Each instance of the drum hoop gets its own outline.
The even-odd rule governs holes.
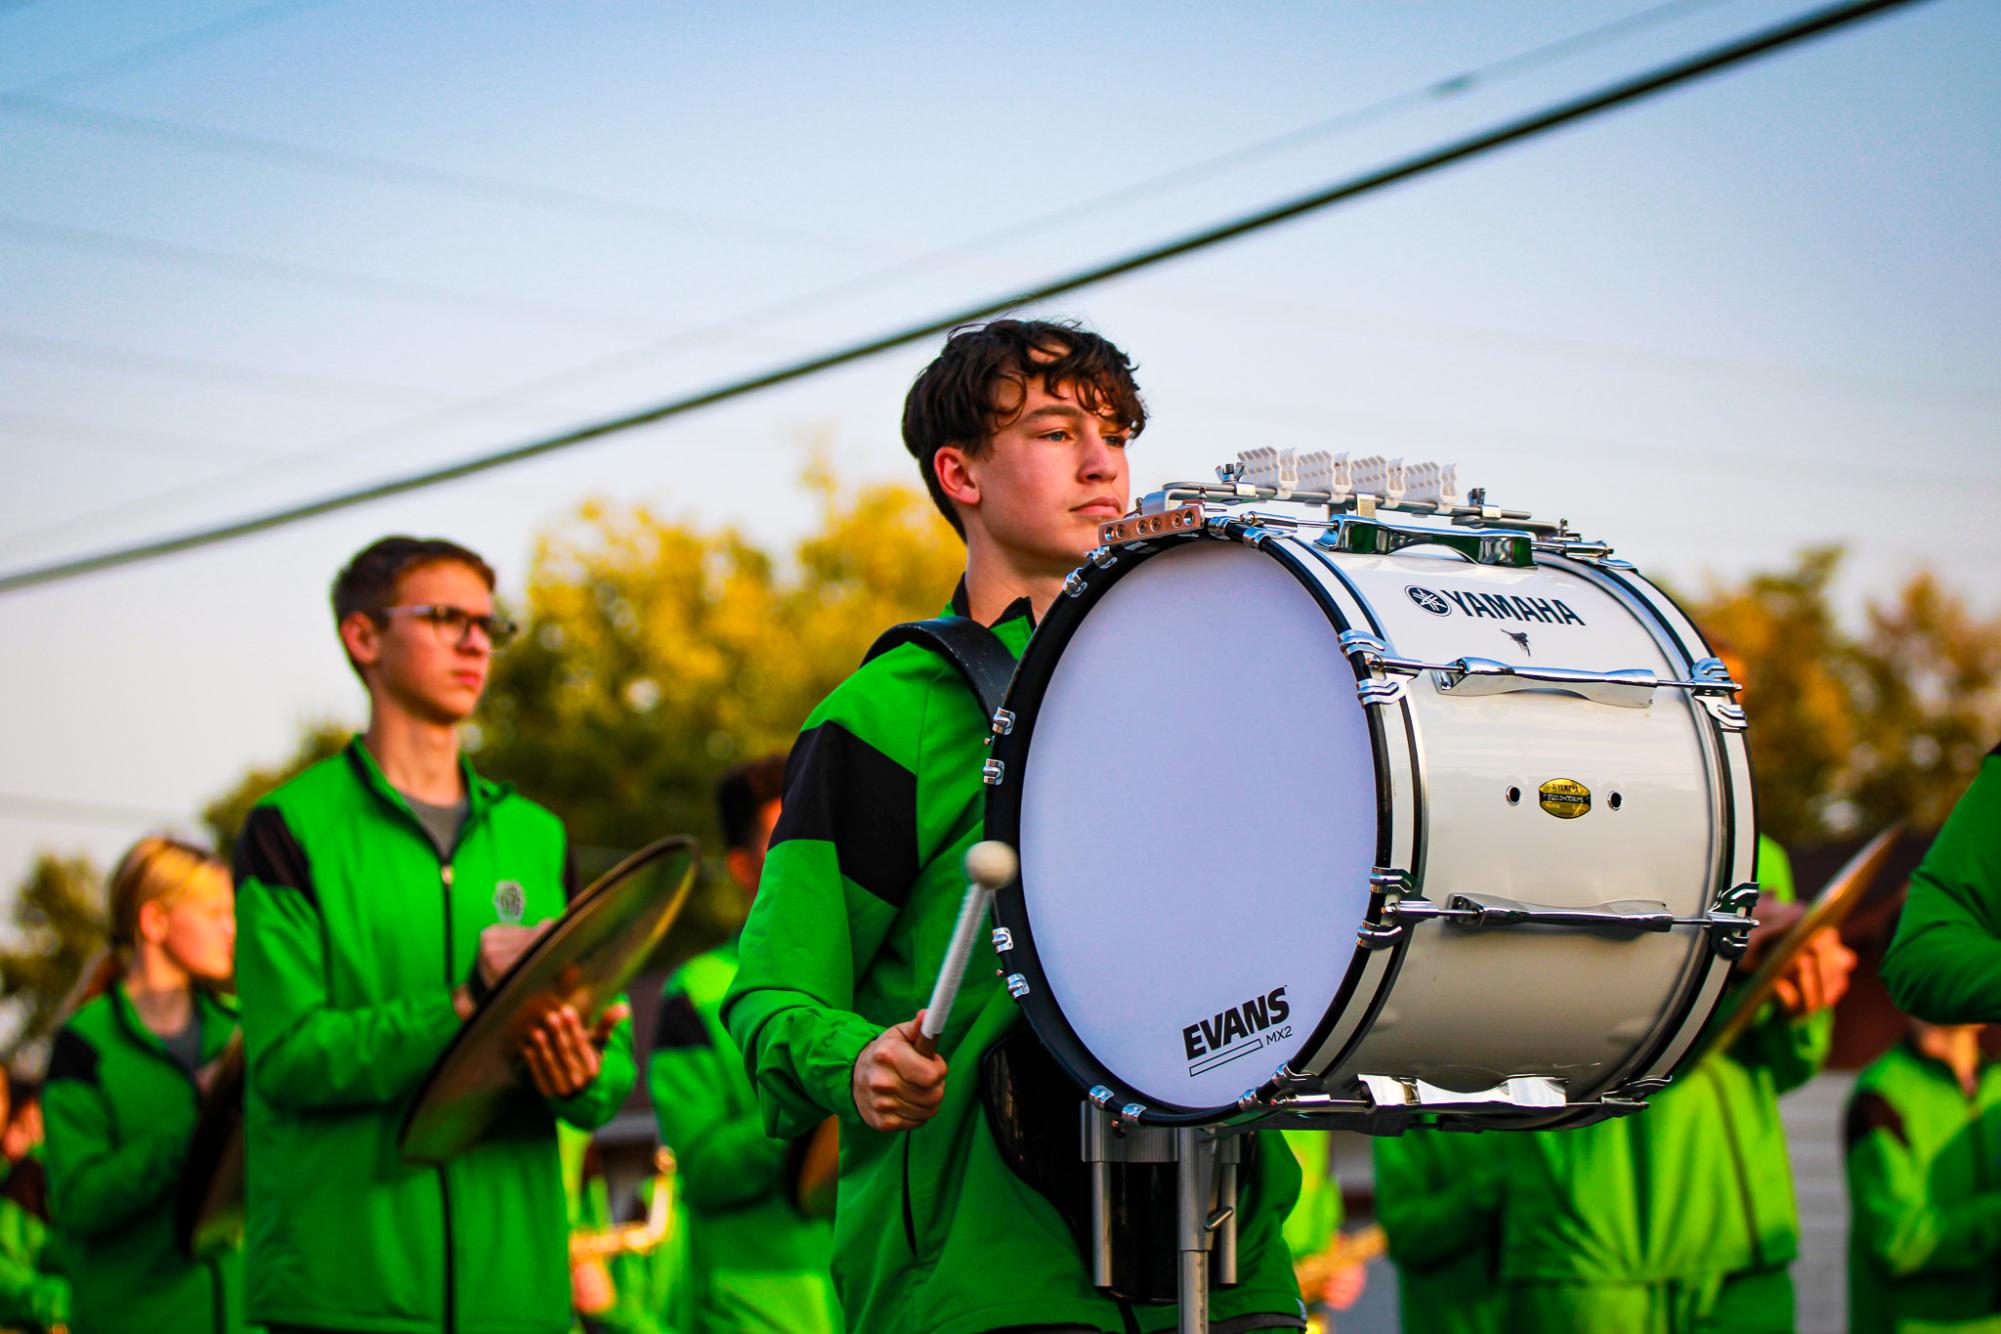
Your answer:
[[[1427,766],[1418,716],[1406,694],[1393,702],[1402,724],[1400,755],[1393,755],[1392,731],[1380,717],[1387,704],[1363,709],[1370,730],[1378,794],[1377,866],[1407,869],[1412,887],[1423,885],[1428,846],[1429,806]],[[1407,928],[1385,952],[1389,957],[1363,1013],[1339,1048],[1323,1056],[1322,1049],[1346,1017],[1346,1006],[1365,979],[1373,952],[1359,946],[1348,974],[1327,1011],[1301,1049],[1311,1070],[1279,1072],[1316,1079],[1339,1069],[1364,1043],[1394,990],[1413,938]],[[1308,543],[1278,542],[1273,552],[1284,565],[1301,559],[1294,547],[1301,547],[1337,580],[1373,634],[1381,638],[1387,634],[1370,601],[1332,558]],[[1399,757],[1410,773],[1410,825],[1407,845],[1398,849],[1392,763]],[[1354,628],[1350,616],[1328,593],[1324,584],[1295,571],[1340,632]],[[1387,916],[1388,886],[1375,885],[1372,890],[1363,926],[1381,927]],[[1349,656],[1358,683],[1371,675],[1362,658]],[[1258,1091],[1268,1101],[1285,1081],[1277,1076]]]
[[[1168,548],[1203,540],[1226,540],[1221,534],[1198,530],[1111,549],[1111,561],[1081,566],[1038,626],[1019,662],[1004,708],[1013,717],[1005,731],[996,730],[991,751],[1003,780],[987,789],[985,834],[1019,847],[1022,782],[1038,709],[1063,650],[1093,604],[1127,573]],[[1027,986],[1016,999],[1031,1028],[1081,1091],[1109,1090],[1091,1100],[1117,1113],[1140,1108],[1129,1120],[1156,1125],[1212,1124],[1266,1115],[1270,1096],[1297,1077],[1284,1065],[1236,1102],[1205,1107],[1150,1103],[1106,1068],[1081,1040],[1055,1001],[1036,951],[1019,876],[995,896],[993,915],[1008,945],[1000,951],[1004,972],[1017,975]],[[1378,708],[1364,708],[1375,762],[1378,858],[1395,848],[1394,805],[1384,760],[1392,749]],[[1324,1042],[1362,982],[1372,958],[1358,942],[1334,999],[1296,1050],[1311,1054]],[[1305,574],[1283,542],[1262,536],[1245,544],[1273,558],[1315,599],[1337,634],[1348,627],[1345,614],[1318,581]],[[1415,751],[1414,724],[1407,702],[1398,699],[1413,776],[1412,853],[1422,850],[1423,786]],[[1368,1003],[1370,1010],[1349,1045],[1364,1037],[1391,988],[1407,945],[1407,936],[1393,947],[1394,958]],[[1386,896],[1377,891],[1358,927],[1381,924]]]
[[[1711,795],[1713,834],[1711,900],[1755,876],[1756,819],[1755,784],[1750,781],[1750,754],[1742,734],[1724,729],[1708,711],[1692,707],[1707,764],[1716,780]],[[1635,1055],[1593,1091],[1602,1094],[1634,1081],[1663,1078],[1672,1072],[1721,1005],[1731,960],[1710,952],[1705,964],[1698,964],[1651,1041],[1635,1046]],[[1544,555],[1541,559],[1553,567],[1566,569],[1588,582],[1597,582],[1637,612],[1663,648],[1680,655],[1684,668],[1711,654],[1696,624],[1669,594],[1633,570],[1633,577],[1596,563]],[[1699,1023],[1690,1023],[1707,995],[1707,1005]],[[1736,781],[1739,764],[1747,781]]]

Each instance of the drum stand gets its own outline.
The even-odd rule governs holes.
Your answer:
[[[1210,1274],[1221,1287],[1237,1283],[1237,1198],[1242,1151],[1241,1138],[1210,1127],[1173,1128],[1120,1125],[1112,1115],[1089,1102],[1082,1103],[1083,1155],[1089,1171],[1091,1195],[1091,1264],[1093,1285],[1105,1289],[1113,1284],[1113,1221],[1111,1199],[1113,1162],[1176,1164],[1176,1244],[1178,1259],[1177,1292],[1180,1334],[1207,1334]]]

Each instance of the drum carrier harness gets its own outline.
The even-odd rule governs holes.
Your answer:
[[[1178,1175],[1173,1131],[1135,1126],[1116,1130],[1049,1053],[1032,1028],[1024,1024],[989,1048],[981,1060],[979,1092],[996,1148],[1011,1171],[1050,1202],[1069,1229],[1091,1273],[1093,1286],[1119,1302],[1129,1331],[1139,1329],[1131,1304],[1173,1304],[1179,1291],[1176,1228]],[[971,618],[954,615],[898,624],[883,632],[865,654],[864,663],[907,643],[943,659],[959,673],[986,721],[1001,707],[1015,670],[1015,657],[988,627]],[[1256,1161],[1256,1140],[1233,1136],[1221,1144],[1215,1184],[1227,1201],[1219,1260],[1210,1270],[1216,1287],[1235,1287],[1235,1206],[1244,1163]]]

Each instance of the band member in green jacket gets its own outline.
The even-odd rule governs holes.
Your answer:
[[[2001,1065],[1983,1057],[1979,1025],[1935,1026],[1914,1022],[1906,1039],[1861,1072],[1851,1096],[1846,1119],[1846,1164],[1850,1196],[1849,1303],[1851,1334],[1910,1334],[2001,1329]]]
[[[2001,745],[1983,760],[1971,785],[1948,818],[1913,877],[1895,936],[1880,971],[1895,1003],[1909,1015],[1938,1024],[2001,1022]]]
[[[70,1282],[48,1223],[46,1167],[40,1130],[39,1091],[14,1080],[4,1066],[0,1066],[0,1150],[0,1168],[6,1172],[0,1183],[0,1328],[28,1331],[46,1331],[68,1325],[71,1299]]]
[[[134,1330],[218,1334],[243,1327],[240,1254],[232,1247],[198,1262],[182,1254],[174,1230],[176,1189],[197,1119],[209,1070],[237,1029],[234,1003],[220,990],[232,976],[235,921],[230,874],[223,864],[197,847],[158,837],[141,840],[122,860],[110,881],[111,948],[86,981],[75,1010],[53,1041],[44,1095],[50,1215],[74,1282],[69,1326],[78,1334]]]
[[[1792,1330],[1795,1321],[1790,1265],[1799,1252],[1797,1211],[1777,1098],[1817,1073],[1831,1044],[1832,1006],[1844,990],[1855,958],[1830,931],[1802,953],[1769,1008],[1729,1050],[1713,1052],[1682,1072],[1644,1111],[1580,1129],[1528,1135],[1512,1151],[1504,1220],[1502,1270],[1507,1289],[1507,1327],[1559,1331]],[[1757,871],[1761,886],[1782,902],[1793,898],[1790,868],[1777,844],[1761,838]],[[1769,923],[1740,967],[1753,968],[1778,916],[1766,909]]]
[[[826,1218],[804,1218],[791,1199],[797,1158],[792,1144],[766,1135],[740,1052],[721,1023],[721,1003],[738,966],[735,941],[689,960],[666,981],[647,1074],[662,1143],[676,1155],[678,1189],[688,1217],[688,1302],[692,1334],[830,1334],[842,1324],[829,1270],[833,1232]],[[783,790],[784,758],[773,755],[732,768],[717,782],[717,796],[728,876],[749,901],[754,899]]]
[[[1342,1260],[1339,1256],[1344,1208],[1332,1152],[1333,1136],[1325,1131],[1286,1129],[1280,1132],[1299,1164],[1302,1180],[1299,1196],[1283,1227],[1283,1234],[1299,1276],[1302,1299],[1313,1314],[1337,1313],[1351,1309],[1367,1289],[1365,1263]]]
[[[406,1163],[398,1148],[404,1117],[423,1079],[487,990],[564,905],[574,883],[563,825],[546,809],[475,773],[460,754],[458,726],[471,715],[485,686],[492,653],[513,631],[492,609],[493,571],[475,554],[448,541],[386,538],[358,554],[336,580],[332,598],[341,643],[370,696],[370,726],[343,750],[286,783],[255,806],[238,841],[239,971],[246,1050],[246,1282],[249,1318],[270,1326],[409,1334],[561,1334],[571,1323],[565,1199],[555,1121],[592,1129],[610,1119],[636,1077],[621,1004],[592,1029],[567,1005],[541,1019],[519,1049],[529,1078],[478,1142],[442,1166]]]
[[[1498,1334],[1503,1329],[1503,1294],[1499,1276],[1500,1227],[1513,1136],[1501,1133],[1476,1134],[1412,1128],[1399,1136],[1379,1137],[1373,1141],[1376,1213],[1398,1271],[1400,1328],[1404,1334]]]
[[[723,1015],[745,1058],[770,1134],[796,1137],[832,1114],[840,1118],[841,1153],[833,1274],[849,1328],[875,1334],[966,1334],[1028,1324],[1108,1331],[1173,1328],[1173,1306],[1126,1309],[1092,1289],[1083,1253],[1056,1208],[1009,1166],[984,1120],[981,1057],[1023,1027],[1017,1009],[990,968],[971,968],[933,1056],[916,1047],[917,1026],[965,894],[964,852],[982,836],[984,804],[980,773],[990,721],[954,669],[925,647],[904,643],[860,667],[811,714],[789,759],[785,800]],[[1020,654],[1036,618],[1097,540],[1097,527],[1127,508],[1126,445],[1146,416],[1125,355],[1102,338],[1070,325],[1006,320],[956,331],[905,400],[904,437],[938,506],[967,540],[967,572],[950,610],[990,627],[1009,653]],[[1277,1138],[1259,1139],[1240,1199],[1239,1286],[1215,1294],[1212,1329],[1297,1328],[1304,1322],[1281,1225],[1299,1189],[1298,1165]]]

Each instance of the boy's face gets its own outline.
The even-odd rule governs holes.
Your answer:
[[[1037,377],[1024,382],[1003,381],[996,392],[996,416],[1013,416],[989,435],[985,448],[977,457],[963,456],[966,478],[977,495],[977,505],[961,508],[968,525],[978,525],[1024,572],[1062,574],[1075,567],[1099,543],[1098,526],[1126,512],[1129,494],[1125,423],[1092,414],[1078,402],[1072,385],[1049,386]]]
[[[385,697],[415,717],[438,723],[460,723],[475,710],[486,683],[493,649],[484,629],[472,624],[458,637],[423,616],[399,614],[377,619],[356,613],[343,624],[342,635],[351,656],[367,673],[373,696]],[[392,607],[437,606],[456,608],[478,618],[493,614],[493,597],[479,573],[456,561],[438,561],[406,572],[399,578]]]

